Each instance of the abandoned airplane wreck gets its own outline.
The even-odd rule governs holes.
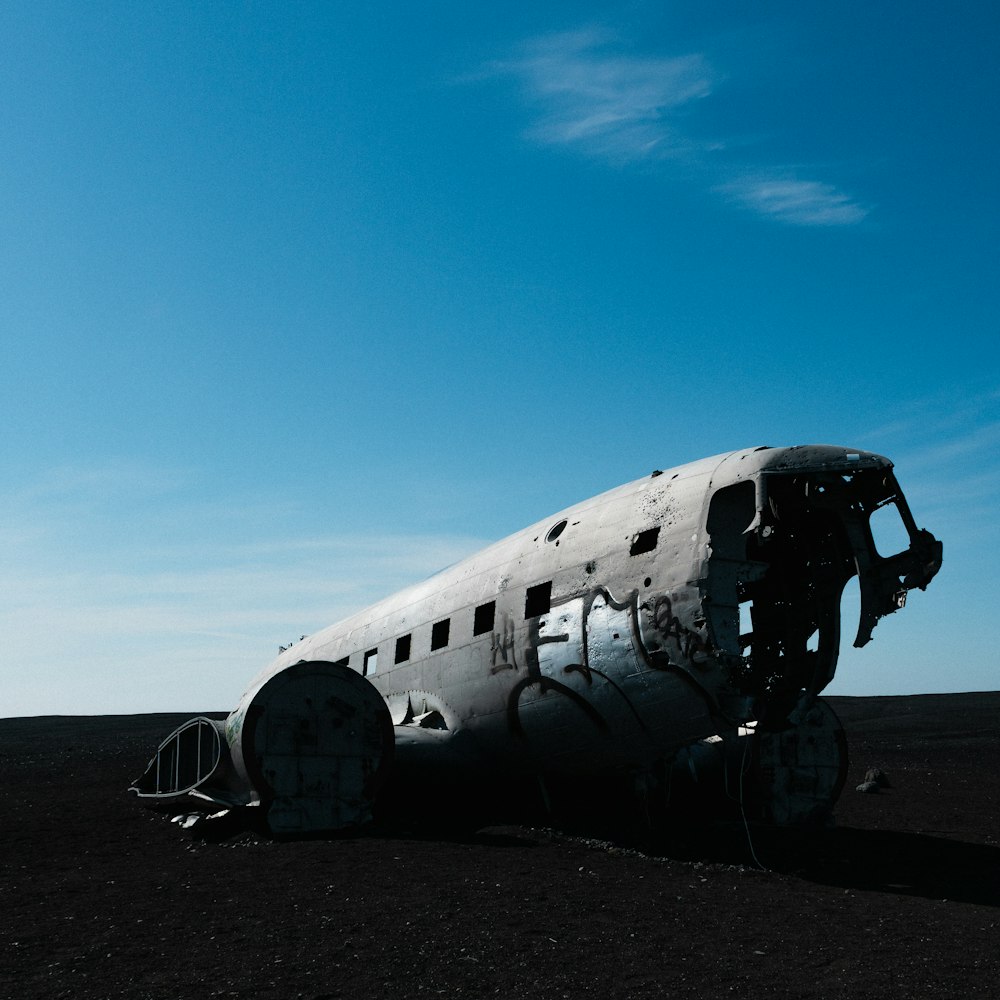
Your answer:
[[[821,823],[829,817],[846,778],[847,748],[840,722],[819,695],[834,676],[840,647],[842,593],[852,577],[859,580],[860,612],[853,644],[868,644],[879,618],[903,608],[908,590],[925,588],[941,566],[942,544],[915,523],[887,458],[831,445],[738,450],[650,475],[557,513],[416,585],[287,648],[251,684],[228,719],[194,718],[166,738],[130,791],[148,804],[249,811],[276,836],[354,829],[390,809],[446,800],[453,812],[524,795],[556,809],[563,789],[573,789],[594,810],[604,809],[603,790],[615,788],[678,810],[737,801],[743,815],[775,824]],[[880,553],[870,523],[875,514],[897,520],[904,548]]]

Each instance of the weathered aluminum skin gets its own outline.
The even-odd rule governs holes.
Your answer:
[[[855,644],[867,643],[877,619],[903,605],[907,589],[924,588],[940,566],[941,544],[915,526],[886,458],[831,445],[740,450],[650,475],[563,510],[287,649],[254,680],[225,727],[231,747],[239,744],[241,727],[262,687],[300,661],[319,661],[363,673],[386,702],[396,728],[397,749],[417,745],[443,755],[453,743],[482,767],[548,775],[642,774],[673,760],[680,749],[757,720],[762,731],[782,732],[800,717],[833,676],[839,648],[841,591],[853,574],[861,577],[862,612]],[[877,553],[867,521],[875,508],[895,503],[910,540],[910,548],[887,559]],[[492,601],[496,609],[490,629],[475,636],[476,609]],[[431,650],[432,627],[448,618],[448,645]],[[752,607],[753,629],[741,634],[740,605]]]

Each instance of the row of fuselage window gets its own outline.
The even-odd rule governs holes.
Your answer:
[[[551,605],[552,580],[526,588],[524,619],[528,620],[548,613]],[[492,600],[475,608],[473,623],[473,637],[482,635],[493,630],[495,620],[496,602]],[[628,555],[634,556],[653,551],[656,547],[660,530],[659,526],[639,532],[633,536]],[[450,643],[450,616],[431,625],[430,652],[446,648]],[[395,639],[394,665],[410,661],[412,649],[412,632]],[[375,674],[378,664],[379,652],[377,647],[363,653],[362,676]],[[348,666],[350,656],[337,661],[338,665]]]
[[[525,603],[525,620],[548,613],[550,609],[552,580],[527,588]],[[496,600],[491,600],[475,608],[473,619],[473,637],[491,632],[494,627],[496,611]],[[450,616],[431,625],[430,653],[446,648],[450,643]],[[395,639],[394,664],[400,664],[410,660],[412,651],[412,632]],[[362,669],[363,676],[368,676],[375,673],[378,665],[379,651],[377,647],[364,653]],[[348,666],[350,657],[346,657],[336,662],[343,666]]]

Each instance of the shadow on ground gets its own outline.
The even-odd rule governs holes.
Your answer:
[[[750,826],[749,836],[744,828],[729,824],[723,829],[701,829],[675,835],[652,845],[651,853],[677,859],[753,865],[813,882],[848,889],[876,891],[1000,907],[1000,848],[915,833],[859,829],[846,827],[809,831],[785,830]]]

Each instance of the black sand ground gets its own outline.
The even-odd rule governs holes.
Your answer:
[[[764,871],[755,868],[738,833],[683,844],[672,859],[526,827],[494,828],[463,840],[405,834],[277,843],[247,834],[220,844],[201,843],[124,794],[159,742],[184,716],[0,719],[0,998],[136,998],[615,997],[888,998],[1000,996],[1000,693],[873,699],[830,699],[847,727],[853,762],[833,831],[773,838],[759,830],[753,840]],[[887,772],[893,787],[873,796],[852,791],[872,765]]]

